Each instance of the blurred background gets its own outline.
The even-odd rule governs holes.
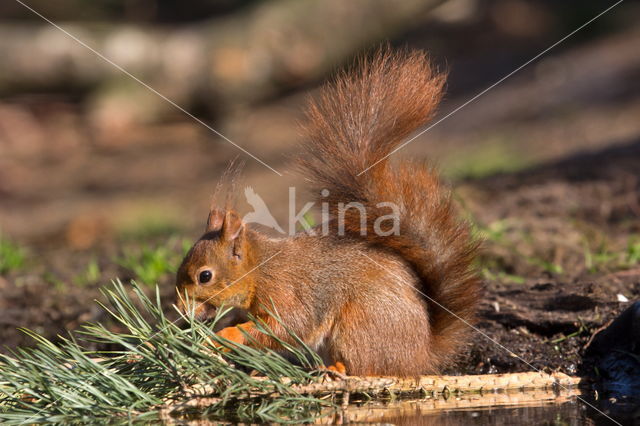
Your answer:
[[[288,158],[297,152],[305,98],[314,95],[320,84],[359,55],[383,43],[427,50],[440,69],[449,71],[447,94],[435,121],[443,118],[608,8],[615,1],[471,0],[197,0],[188,2],[151,0],[21,0],[0,2],[0,339],[10,346],[25,342],[15,328],[23,325],[50,336],[101,315],[91,300],[99,296],[98,287],[117,277],[161,285],[164,293],[171,297],[173,276],[183,254],[202,229],[213,189],[227,163],[238,156],[246,162],[244,182],[260,194],[282,224],[287,214],[288,186],[304,187],[303,180],[292,172]],[[540,279],[582,283],[586,277],[633,269],[640,260],[640,48],[640,4],[630,1],[621,3],[413,141],[395,156],[433,161],[453,187],[461,208],[488,240],[481,270],[490,286],[517,285]],[[282,174],[282,178],[206,127],[211,127]],[[240,196],[239,210],[251,211]],[[628,298],[640,290],[630,284]],[[302,206],[306,195],[298,190]]]

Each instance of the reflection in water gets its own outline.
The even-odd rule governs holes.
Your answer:
[[[579,401],[572,401],[561,404],[551,404],[535,407],[509,407],[487,408],[476,410],[454,410],[441,413],[408,415],[403,415],[396,418],[388,418],[385,422],[400,425],[505,425],[513,425],[517,424],[528,425],[584,425],[607,424],[616,425],[604,417],[602,421],[591,418],[587,415],[588,407]]]
[[[582,392],[575,387],[501,391],[491,391],[457,394],[434,394],[421,399],[387,401],[371,400],[364,402],[354,402],[352,397],[350,404],[344,405],[336,411],[332,410],[317,414],[321,416],[315,420],[314,424],[349,424],[428,425],[462,426],[473,425],[544,425],[565,426],[620,425],[625,426],[640,425],[640,400],[633,398],[599,394],[595,392]],[[160,418],[167,424],[176,424],[205,426],[222,424],[218,420],[199,417],[194,413],[195,417],[178,419],[167,416]]]
[[[558,393],[551,390],[544,391],[501,393],[493,393],[482,395],[467,395],[463,397],[451,397],[445,400],[439,398],[386,403],[376,402],[348,406],[341,413],[322,419],[319,423],[351,423],[355,422],[406,425],[617,425],[640,425],[640,406],[637,401],[629,402],[605,398],[598,401],[594,400],[592,395],[579,394],[577,390],[568,390]],[[588,404],[595,406],[605,414],[591,408]],[[577,400],[578,395],[583,401]]]

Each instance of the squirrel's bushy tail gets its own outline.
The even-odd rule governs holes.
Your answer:
[[[342,209],[345,234],[367,240],[371,245],[396,253],[414,269],[422,284],[418,290],[423,293],[428,304],[433,341],[432,352],[434,367],[446,364],[451,351],[469,328],[465,323],[473,320],[481,290],[481,283],[471,266],[478,247],[471,239],[469,227],[455,216],[450,191],[441,185],[436,173],[427,166],[404,161],[392,165],[387,157],[405,138],[430,119],[441,98],[445,76],[434,71],[426,55],[418,51],[393,51],[385,47],[368,59],[363,59],[350,71],[340,75],[323,89],[319,98],[309,104],[305,128],[307,139],[299,162],[304,173],[310,180],[314,191],[329,190],[329,196],[318,196],[319,200],[328,203],[333,217],[338,217],[339,203],[361,202],[366,211],[366,235],[362,235],[361,212],[354,208]],[[383,202],[396,204],[399,212],[399,234],[385,236],[376,234],[376,220],[390,213],[389,208],[378,206]]]

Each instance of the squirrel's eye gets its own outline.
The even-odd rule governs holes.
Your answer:
[[[212,272],[209,270],[205,270],[201,272],[200,273],[198,278],[200,283],[203,284],[208,283],[212,278]]]

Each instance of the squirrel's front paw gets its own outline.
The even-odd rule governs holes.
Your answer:
[[[236,326],[228,327],[221,329],[216,335],[237,344],[246,344],[246,337],[244,333],[255,326],[252,322],[245,322],[247,323],[240,324]],[[216,344],[219,348],[222,345]]]

